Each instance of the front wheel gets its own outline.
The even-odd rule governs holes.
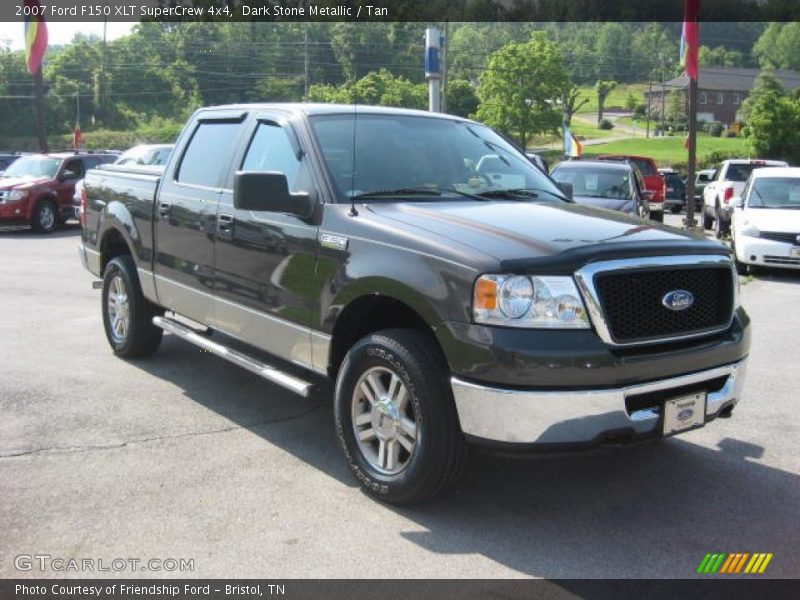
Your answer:
[[[51,233],[56,227],[58,220],[56,205],[52,200],[42,200],[35,207],[31,223],[34,230],[39,233]]]
[[[708,209],[704,204],[703,211],[703,226],[706,231],[712,229],[714,223],[714,219],[708,213]]]
[[[715,211],[714,232],[716,239],[722,239],[726,233],[727,229],[721,217],[721,214],[718,208]]]
[[[377,499],[396,504],[407,504],[431,500],[453,486],[462,472],[466,454],[466,444],[460,428],[445,363],[431,339],[420,331],[392,328],[363,337],[350,350],[345,358],[337,378],[334,405],[336,432],[350,468],[366,493]]]
[[[123,358],[135,358],[149,355],[156,351],[162,339],[163,330],[153,325],[152,318],[160,313],[160,310],[143,296],[132,257],[125,255],[112,259],[105,268],[103,280],[102,307],[104,326],[107,339],[115,354]]]

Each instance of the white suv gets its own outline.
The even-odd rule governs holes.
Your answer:
[[[710,182],[706,186],[703,192],[704,205],[703,210],[703,223],[705,230],[713,227],[716,236],[719,240],[729,228],[732,207],[730,203],[733,197],[740,196],[745,184],[753,169],[768,167],[787,167],[787,162],[771,160],[731,159],[722,162],[715,171]]]
[[[742,273],[752,266],[761,266],[796,268],[800,269],[800,168],[783,168],[755,169],[746,184],[741,197],[734,197],[731,203],[734,207],[731,221],[732,245],[738,270]]]

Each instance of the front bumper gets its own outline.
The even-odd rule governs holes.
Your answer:
[[[795,269],[800,269],[800,253],[797,246],[782,242],[740,235],[735,238],[735,251],[737,260],[742,263],[755,266],[776,267]]]
[[[477,442],[536,446],[589,445],[660,434],[664,399],[703,389],[707,390],[706,422],[731,409],[740,399],[746,372],[746,358],[735,363],[697,372],[644,383],[609,389],[542,391],[493,387],[453,377],[451,382],[461,426],[465,435]]]

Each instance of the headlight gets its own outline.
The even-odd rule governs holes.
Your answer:
[[[740,231],[739,229],[739,233],[744,236],[758,238],[760,237],[760,233],[759,229],[752,224],[745,224]]]
[[[28,196],[28,191],[24,190],[14,190],[9,193],[8,197],[8,201],[18,201],[23,199]]]
[[[566,329],[589,328],[589,322],[584,305],[572,277],[564,276],[541,276],[493,275],[480,276],[474,285],[473,306],[474,322],[511,327],[528,328],[561,328]]]

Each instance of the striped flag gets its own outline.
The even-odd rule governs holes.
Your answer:
[[[569,130],[566,124],[563,124],[564,155],[571,157],[580,157],[582,154],[582,145]]]
[[[24,0],[24,5],[30,9],[31,16],[26,16],[24,24],[25,32],[25,48],[27,67],[29,74],[35,74],[41,67],[42,63],[47,47],[48,40],[47,29],[43,16],[41,15],[42,11],[39,0]]]
[[[684,0],[684,18],[680,48],[680,63],[684,68],[686,75],[692,79],[697,80],[698,74],[698,63],[699,41],[698,20],[700,5],[700,0]]]

